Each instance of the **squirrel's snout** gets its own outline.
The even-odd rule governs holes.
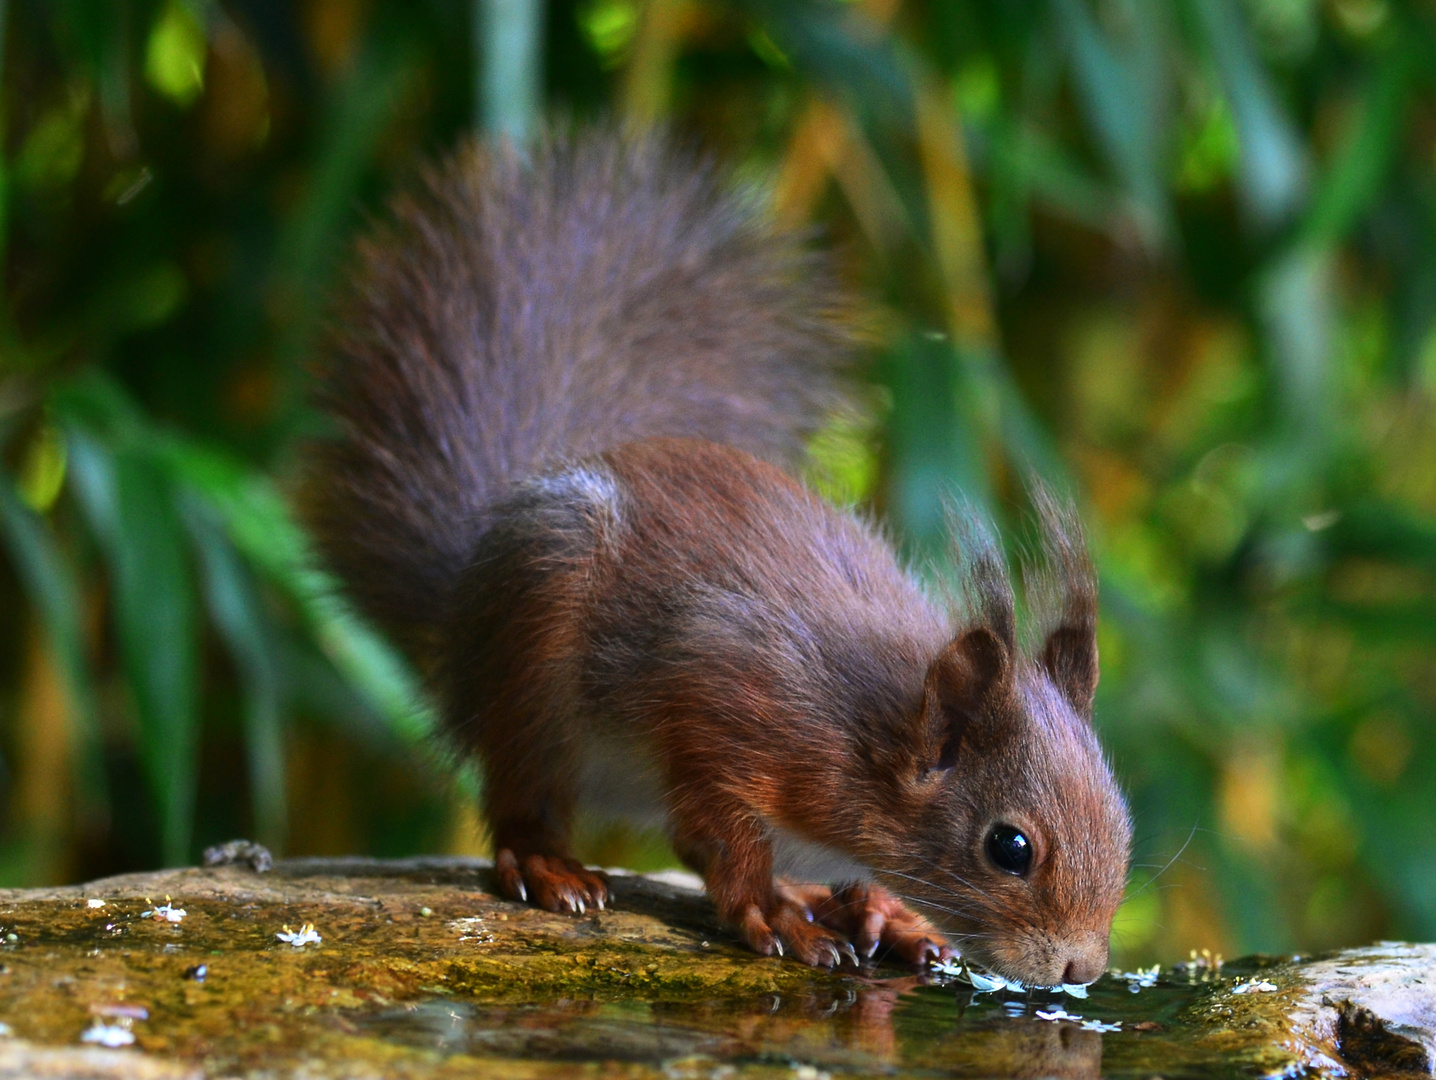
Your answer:
[[[1098,943],[1087,944],[1074,947],[1068,957],[1061,981],[1065,984],[1085,984],[1093,981],[1102,975],[1105,970],[1108,958],[1108,943],[1104,940]]]

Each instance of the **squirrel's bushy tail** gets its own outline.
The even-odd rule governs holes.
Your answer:
[[[472,145],[425,173],[415,189],[393,200],[389,218],[359,245],[356,269],[336,313],[320,384],[320,403],[339,423],[338,437],[316,448],[304,502],[323,552],[367,612],[410,645],[425,639],[443,614],[447,594],[485,526],[485,511],[511,482],[555,462],[635,439],[662,435],[699,437],[732,444],[769,459],[792,462],[825,412],[836,403],[849,347],[849,310],[826,264],[804,247],[801,237],[775,229],[712,166],[655,136],[635,138],[605,131],[555,136],[524,150]]]

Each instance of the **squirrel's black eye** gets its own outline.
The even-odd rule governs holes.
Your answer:
[[[999,824],[993,827],[988,834],[985,843],[985,850],[988,857],[997,868],[1013,875],[1024,876],[1030,868],[1032,859],[1032,844],[1024,834],[1012,826]]]

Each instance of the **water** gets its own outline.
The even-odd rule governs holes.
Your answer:
[[[892,976],[841,980],[839,985],[805,992],[693,1001],[561,999],[553,1002],[492,1006],[448,998],[428,998],[352,1016],[357,1030],[402,1047],[487,1059],[635,1063],[701,1075],[766,1066],[840,1074],[1054,1077],[1248,1077],[1265,1075],[1269,1066],[1201,1044],[1212,1032],[1197,1016],[1214,980],[1165,977],[1133,994],[1127,981],[1104,978],[1084,1001],[1045,994],[993,996],[922,978]]]

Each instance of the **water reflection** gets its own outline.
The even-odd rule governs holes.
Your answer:
[[[655,1064],[695,1059],[732,1064],[798,1062],[850,1072],[940,1068],[953,1074],[1092,1079],[1102,1074],[1103,1036],[1071,1024],[1037,1020],[1027,1005],[1018,1005],[1019,1017],[991,1000],[972,1006],[971,995],[929,985],[915,977],[851,984],[844,991],[703,1001],[606,1002],[567,1000],[516,1006],[497,1006],[429,999],[348,1018],[364,1032],[399,1044],[448,1054],[557,1061],[605,1061]]]
[[[1059,1023],[1023,1018],[1007,1021],[997,1026],[951,1033],[935,1050],[934,1063],[966,1073],[1020,1078],[1057,1077],[1066,1080],[1082,1080],[1099,1077],[1102,1071],[1103,1036],[1070,1023]]]

